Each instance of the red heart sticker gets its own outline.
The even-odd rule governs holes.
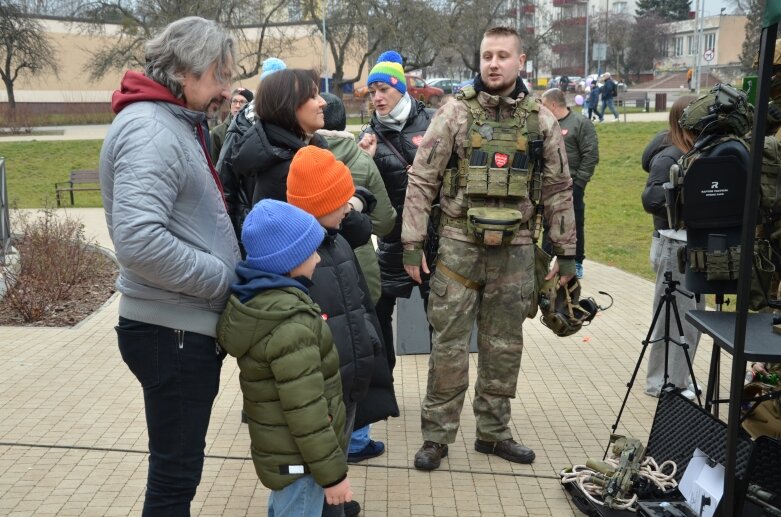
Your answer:
[[[503,167],[507,164],[509,159],[509,155],[500,153],[495,153],[494,157],[494,161],[497,167]]]
[[[395,77],[391,76],[390,81],[391,81],[391,85],[396,85],[398,83],[398,79]]]
[[[423,135],[417,135],[412,138],[412,143],[418,148],[423,138]]]
[[[561,132],[562,136],[566,136],[568,133],[569,132],[568,129],[561,129]]]

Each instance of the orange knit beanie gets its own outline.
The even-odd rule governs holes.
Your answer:
[[[287,199],[289,203],[300,208],[316,217],[320,217],[330,213],[346,204],[356,191],[348,167],[336,159],[331,151],[310,145],[301,149],[296,153],[291,162],[287,179]]]

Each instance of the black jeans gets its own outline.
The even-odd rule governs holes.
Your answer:
[[[392,374],[396,360],[395,351],[395,344],[393,330],[393,313],[395,309],[397,298],[394,296],[382,294],[375,308],[387,354],[389,367]],[[425,313],[428,305],[429,291],[427,282],[425,282],[423,287],[419,287],[423,304],[423,309]],[[432,328],[429,324],[429,344],[431,341]]]
[[[143,516],[190,516],[190,505],[200,481],[204,460],[205,439],[213,403],[218,391],[221,367],[224,354],[218,347],[214,338],[203,335],[140,322],[120,317],[117,330],[119,347],[122,357],[143,388],[150,453],[146,494],[143,511]]]

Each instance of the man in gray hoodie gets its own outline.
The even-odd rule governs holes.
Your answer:
[[[105,217],[121,269],[117,284],[120,293],[118,335],[120,354],[143,388],[150,455],[144,515],[187,515],[202,474],[205,441],[212,405],[218,391],[220,371],[224,354],[216,342],[216,324],[229,296],[230,285],[236,281],[234,267],[241,256],[226,208],[219,177],[208,160],[205,133],[206,116],[218,110],[221,102],[230,95],[235,52],[233,38],[212,21],[190,16],[172,23],[145,45],[145,73],[127,72],[111,101],[116,116],[103,144],[100,157],[100,180]]]

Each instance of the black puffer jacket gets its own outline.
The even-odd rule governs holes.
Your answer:
[[[374,353],[375,346],[381,346],[379,327],[365,281],[351,247],[344,238],[334,231],[330,230],[318,250],[321,260],[315,269],[309,294],[313,301],[319,305],[322,316],[328,324],[338,351],[342,383],[345,403],[356,403],[364,398],[368,389],[373,369]]]
[[[646,185],[641,196],[644,210],[653,216],[654,230],[669,229],[667,215],[665,193],[662,185],[670,180],[670,167],[677,162],[683,153],[669,141],[667,130],[657,134],[647,146],[642,154],[642,167],[649,173]]]
[[[414,283],[404,269],[402,257],[401,226],[408,179],[407,174],[407,166],[413,163],[420,140],[425,133],[434,114],[434,110],[426,108],[422,102],[413,100],[410,115],[401,131],[395,130],[381,124],[375,113],[364,133],[381,134],[402,156],[407,161],[403,164],[396,155],[380,136],[377,137],[377,147],[374,159],[382,177],[391,202],[397,213],[396,221],[393,230],[387,235],[378,240],[378,255],[381,271],[383,294],[399,297],[409,297]]]

